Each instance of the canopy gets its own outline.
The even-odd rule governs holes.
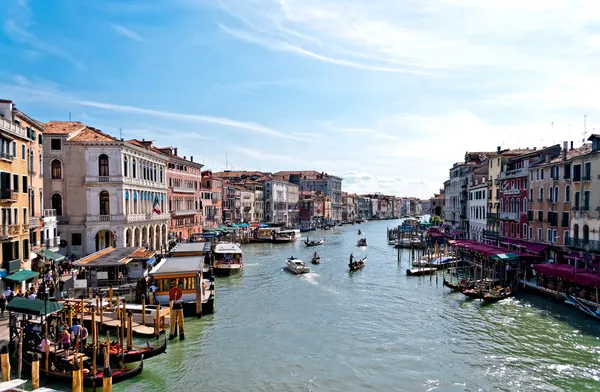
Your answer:
[[[48,249],[43,249],[34,253],[46,259],[49,259],[54,261],[57,262],[63,261],[66,257],[56,252],[52,251]]]
[[[11,280],[17,282],[21,282],[37,277],[39,274],[36,272],[28,270],[22,270],[7,276],[3,278],[9,280]]]
[[[500,254],[492,255],[491,260],[504,260],[504,261],[517,259],[519,257],[517,254],[513,253],[502,253]]]
[[[49,315],[61,311],[65,305],[61,303],[50,301],[45,301],[37,299],[29,299],[21,297],[15,297],[7,304],[7,310],[18,313],[41,316]]]
[[[552,277],[562,278],[563,279],[567,279],[573,275],[576,267],[562,264],[535,264],[533,267],[538,273]]]
[[[572,275],[569,280],[579,285],[584,286],[591,286],[595,287],[600,288],[600,274],[596,273],[588,272],[577,272]]]

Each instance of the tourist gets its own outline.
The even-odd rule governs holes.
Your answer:
[[[315,250],[313,257],[315,259],[319,258],[319,256],[317,252]]]
[[[74,320],[71,329],[74,337],[78,336],[79,335],[79,331],[80,327],[79,322],[76,320]]]
[[[64,351],[64,357],[67,358],[71,343],[71,337],[68,330],[64,329],[61,334],[59,340],[59,345]]]
[[[44,337],[41,342],[40,347],[41,352],[45,353],[47,348],[49,352],[50,350],[51,344],[49,340],[45,337]]]
[[[154,283],[154,280],[149,288],[152,295],[152,298],[153,304],[158,304],[156,294],[157,288]]]
[[[82,349],[85,347],[88,335],[88,331],[86,327],[83,324],[80,328],[79,332],[80,332],[81,347]]]
[[[10,298],[11,298],[12,294],[12,290],[9,286],[5,291],[4,294],[7,299]]]
[[[7,300],[4,293],[1,295],[0,296],[0,317],[3,317],[4,315],[5,309],[6,311]]]
[[[36,295],[37,296],[35,291],[32,290],[28,296],[27,298],[32,299],[36,299]]]

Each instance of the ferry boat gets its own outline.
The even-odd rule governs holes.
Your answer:
[[[219,243],[215,246],[214,253],[213,270],[215,275],[226,276],[239,272],[243,267],[243,254],[241,249],[237,244],[229,243]]]
[[[301,237],[301,233],[299,229],[292,229],[290,230],[280,230],[275,236],[274,242],[291,242],[299,240]]]
[[[280,228],[278,227],[269,227],[265,228],[260,228],[257,233],[257,239],[258,239],[262,241],[269,242],[274,241],[276,235],[280,232]]]

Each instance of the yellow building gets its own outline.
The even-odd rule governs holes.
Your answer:
[[[9,286],[14,287],[25,280],[30,282],[33,275],[28,271],[12,277],[10,275],[23,269],[30,269],[31,263],[29,198],[30,194],[29,159],[30,144],[37,140],[37,131],[20,116],[12,101],[0,100],[0,215],[1,219],[0,234],[0,258],[2,262],[0,273],[3,279],[0,286]]]

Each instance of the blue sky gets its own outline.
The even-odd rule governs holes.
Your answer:
[[[461,160],[465,151],[541,146],[564,140],[582,141],[584,118],[587,114],[587,134],[592,133],[599,115],[595,95],[600,89],[600,77],[597,71],[600,60],[600,5],[591,1],[521,1],[433,0],[213,0],[129,1],[10,0],[1,16],[0,49],[0,98],[13,99],[21,110],[42,121],[75,119],[117,136],[121,127],[125,138],[144,138],[179,147],[181,155],[193,156],[213,170],[224,170],[226,149],[230,168],[267,171],[314,169],[344,176],[344,190],[428,197],[442,185],[453,162]]]

